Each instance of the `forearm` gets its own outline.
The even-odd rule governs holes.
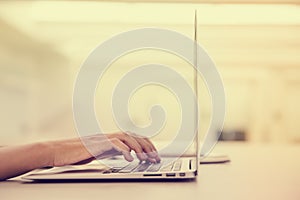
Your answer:
[[[3,180],[17,176],[37,168],[48,166],[51,164],[51,155],[52,153],[47,143],[34,143],[34,144],[12,147],[4,147],[0,148],[0,180]]]

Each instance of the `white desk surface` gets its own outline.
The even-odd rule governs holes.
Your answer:
[[[183,200],[187,199],[218,200],[224,199],[235,200],[259,199],[264,200],[270,199],[275,200],[300,200],[300,145],[256,145],[237,143],[219,143],[215,149],[215,152],[220,152],[229,155],[232,161],[227,164],[213,164],[200,166],[200,175],[195,181],[185,182],[104,182],[82,183],[27,183],[23,182],[18,178],[8,181],[0,182],[0,200],[20,199],[24,200],[28,199],[32,200],[69,199],[75,200],[84,199],[128,199],[133,200],[162,199]]]

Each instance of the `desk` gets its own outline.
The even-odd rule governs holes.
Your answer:
[[[200,175],[196,181],[188,182],[111,182],[77,183],[24,183],[18,178],[8,181],[0,182],[0,199],[5,200],[29,199],[31,200],[70,199],[74,200],[85,199],[122,199],[139,200],[143,199],[148,200],[159,199],[186,200],[190,199],[217,200],[225,199],[232,200],[248,200],[258,199],[265,200],[270,199],[275,200],[279,199],[296,200],[300,200],[300,145],[257,145],[238,143],[219,143],[214,150],[216,152],[222,152],[229,155],[233,162],[226,164],[222,164],[200,165]]]

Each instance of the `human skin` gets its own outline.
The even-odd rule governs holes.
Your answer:
[[[0,158],[1,162],[0,167],[0,180],[5,180],[25,173],[37,168],[63,166],[71,164],[86,163],[92,161],[96,157],[99,159],[119,154],[122,154],[126,160],[130,162],[134,160],[133,156],[131,154],[132,149],[136,154],[138,159],[142,161],[157,162],[161,162],[156,149],[149,139],[126,133],[118,132],[119,133],[107,134],[99,134],[78,138],[54,141],[49,141],[16,146],[4,147],[0,148]]]

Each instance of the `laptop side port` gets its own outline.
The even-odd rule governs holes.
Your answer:
[[[163,175],[161,174],[143,174],[143,176],[148,177],[161,177]]]
[[[179,176],[184,177],[186,174],[182,172],[183,173],[179,173]]]
[[[177,175],[174,173],[166,173],[166,176],[169,177],[175,177]]]

